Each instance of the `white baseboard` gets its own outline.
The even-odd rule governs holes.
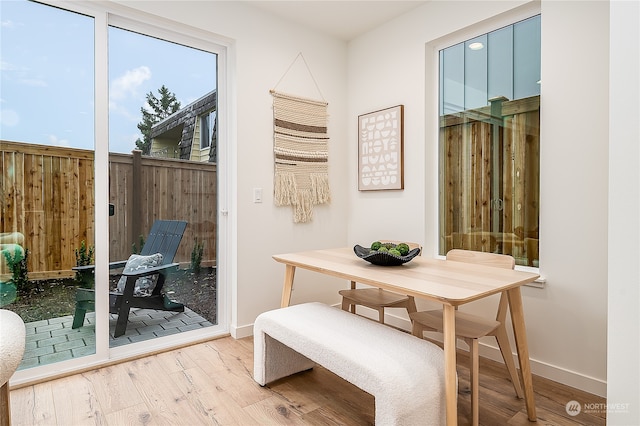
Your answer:
[[[230,328],[230,332],[231,336],[235,339],[238,339],[252,336],[253,334],[253,324],[249,324],[251,325],[246,325],[238,327],[232,325]]]
[[[606,397],[607,389],[607,385],[606,381],[592,377],[538,360],[530,357],[531,372],[536,375],[602,397]],[[480,341],[479,346],[479,355],[497,362],[503,363],[503,359],[497,344],[493,346]],[[411,331],[411,324],[409,320],[404,318],[393,315],[385,314],[385,323],[407,331]],[[358,307],[359,312],[368,317],[377,320],[379,314],[374,310],[368,310],[371,312],[365,312],[365,307]],[[458,341],[458,346],[463,349],[467,350],[466,344]],[[434,333],[434,340],[442,341],[441,335]],[[593,401],[584,401],[585,404]]]

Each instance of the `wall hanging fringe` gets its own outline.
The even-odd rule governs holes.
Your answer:
[[[309,222],[312,218],[314,205],[330,202],[330,193],[328,177],[328,163],[327,102],[307,99],[270,90],[273,97],[274,125],[274,203],[279,206],[293,206],[294,222],[299,223]]]

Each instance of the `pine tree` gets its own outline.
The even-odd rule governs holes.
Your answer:
[[[143,155],[149,155],[151,147],[151,128],[156,124],[179,110],[181,106],[174,93],[171,92],[163,85],[158,91],[160,97],[158,98],[151,91],[146,96],[147,104],[153,111],[149,111],[141,106],[142,120],[137,126],[143,135],[143,139],[137,139],[135,143],[137,148],[142,151]]]

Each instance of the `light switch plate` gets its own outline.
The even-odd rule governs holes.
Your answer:
[[[262,188],[253,188],[253,202],[256,203],[262,203]]]

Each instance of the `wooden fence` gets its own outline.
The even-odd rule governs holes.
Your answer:
[[[442,117],[440,125],[442,189],[440,208],[440,234],[442,255],[452,248],[461,248],[485,251],[497,251],[524,259],[531,266],[538,256],[539,178],[539,96],[503,103],[492,111],[490,107]]]
[[[95,224],[94,173],[94,151],[11,142],[0,141],[0,201],[1,205],[0,232],[19,232],[25,235],[25,248],[30,251],[28,267],[31,279],[73,275],[71,267],[76,266],[75,251],[83,240],[89,245],[94,245]],[[109,202],[114,205],[114,215],[109,218],[109,260],[125,260],[132,252],[132,244],[139,244],[139,237],[147,234],[155,219],[176,219],[188,221],[188,225],[175,260],[188,266],[196,240],[204,245],[203,266],[215,265],[216,253],[217,181],[215,164],[142,156],[136,150],[132,155],[111,153],[109,157],[110,176],[109,185]]]

